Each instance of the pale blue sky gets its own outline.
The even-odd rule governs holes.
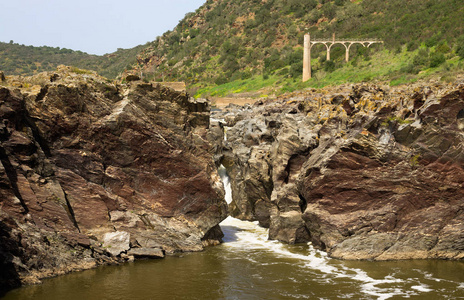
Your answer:
[[[207,1],[205,0],[51,0],[0,0],[0,41],[5,42],[12,40],[16,43],[27,45],[61,47],[100,55],[113,52],[120,48],[130,48],[154,40],[168,30],[172,30],[185,15],[186,13],[194,11]]]

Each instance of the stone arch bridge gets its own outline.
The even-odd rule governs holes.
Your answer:
[[[306,34],[304,37],[304,45],[303,68],[303,82],[304,82],[311,78],[311,49],[314,45],[319,44],[324,44],[327,50],[327,60],[330,60],[330,51],[332,47],[336,44],[341,44],[346,48],[345,57],[345,61],[348,62],[349,60],[349,52],[352,45],[356,44],[360,44],[364,47],[369,47],[375,43],[383,43],[383,41],[376,39],[359,39],[355,40],[349,39],[335,39],[335,34],[333,34],[332,39],[311,39],[310,35]]]

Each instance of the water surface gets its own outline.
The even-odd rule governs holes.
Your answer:
[[[3,299],[35,299],[39,300],[130,299],[405,299],[464,299],[464,262],[424,260],[381,262],[355,261],[341,261],[328,258],[324,253],[315,250],[309,245],[287,245],[267,240],[267,231],[254,223],[240,221],[230,217],[221,224],[226,236],[224,244],[199,253],[188,253],[163,259],[139,261],[118,266],[106,266],[45,280],[42,285],[28,286],[9,292]]]

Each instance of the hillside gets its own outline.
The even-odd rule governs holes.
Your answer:
[[[136,54],[145,46],[139,46],[129,49],[121,49],[111,54],[107,54],[103,56],[91,55],[84,52],[71,50],[64,48],[43,46],[39,47],[21,45],[13,42],[7,43],[0,42],[0,70],[5,72],[8,75],[30,75],[46,71],[56,70],[57,66],[62,64],[76,67],[84,69],[96,70],[99,74],[109,78],[114,78],[121,73],[124,69],[129,67],[136,62]]]
[[[117,78],[122,72],[142,74],[144,80],[167,81],[186,81],[190,90],[198,96],[222,96],[235,93],[251,92],[255,95],[277,94],[304,88],[374,80],[388,81],[393,85],[433,76],[441,77],[444,81],[452,81],[457,73],[464,69],[464,25],[459,21],[464,19],[464,4],[458,0],[410,0],[406,1],[358,0],[284,0],[246,0],[242,1],[208,0],[197,11],[187,14],[172,31],[168,31],[152,42],[129,49],[119,49],[115,53],[98,56],[63,48],[25,46],[14,43],[0,43],[0,69],[8,75],[29,75],[52,70],[62,64],[96,71],[101,75],[111,78]],[[386,43],[366,48],[356,45],[350,49],[350,62],[344,63],[345,48],[341,45],[335,45],[331,52],[331,61],[327,61],[324,46],[316,46],[312,52],[313,80],[301,84],[303,35],[309,33],[316,38],[326,38],[335,33],[338,38],[380,38]]]
[[[464,45],[464,26],[459,20],[464,19],[464,4],[457,0],[406,0],[360,0],[355,1],[341,0],[330,1],[320,0],[288,0],[284,1],[268,0],[249,0],[239,1],[209,0],[195,12],[186,15],[176,28],[162,35],[141,52],[131,71],[143,72],[146,79],[154,79],[158,81],[185,81],[199,94],[221,94],[254,90],[267,86],[278,86],[280,92],[304,87],[379,79],[396,83],[413,80],[420,71],[422,77],[439,73],[449,74],[463,69]],[[338,38],[378,38],[385,41],[384,46],[373,46],[369,48],[354,46],[350,51],[351,60],[347,65],[343,60],[345,51],[342,45],[334,46],[331,52],[332,61],[326,61],[324,46],[316,47],[313,53],[313,79],[306,84],[301,84],[303,35],[307,32],[314,37],[329,37],[335,32]]]

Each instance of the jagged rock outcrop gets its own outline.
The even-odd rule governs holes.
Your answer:
[[[431,82],[418,83],[413,86],[393,87],[365,84],[297,93],[275,100],[260,101],[253,105],[241,108],[230,107],[216,116],[225,120],[227,140],[216,156],[224,165],[232,179],[232,195],[231,214],[239,218],[258,221],[269,229],[269,238],[292,243],[311,241],[315,246],[328,252],[332,257],[348,259],[372,259],[377,260],[423,258],[464,259],[464,124],[464,80],[453,85]]]
[[[63,67],[54,73],[43,73],[30,78],[7,78],[0,86],[0,234],[1,286],[34,282],[44,277],[103,264],[131,259],[130,253],[136,256],[160,256],[159,252],[199,251],[206,245],[219,242],[222,234],[217,224],[228,215],[222,185],[210,153],[211,147],[206,138],[209,125],[209,104],[205,101],[196,101],[187,95],[156,84],[133,81],[126,85],[117,85],[94,74],[78,74],[70,68]],[[106,236],[116,232],[123,233],[126,243],[117,251],[109,251],[104,242]],[[125,254],[129,248],[138,249]]]

